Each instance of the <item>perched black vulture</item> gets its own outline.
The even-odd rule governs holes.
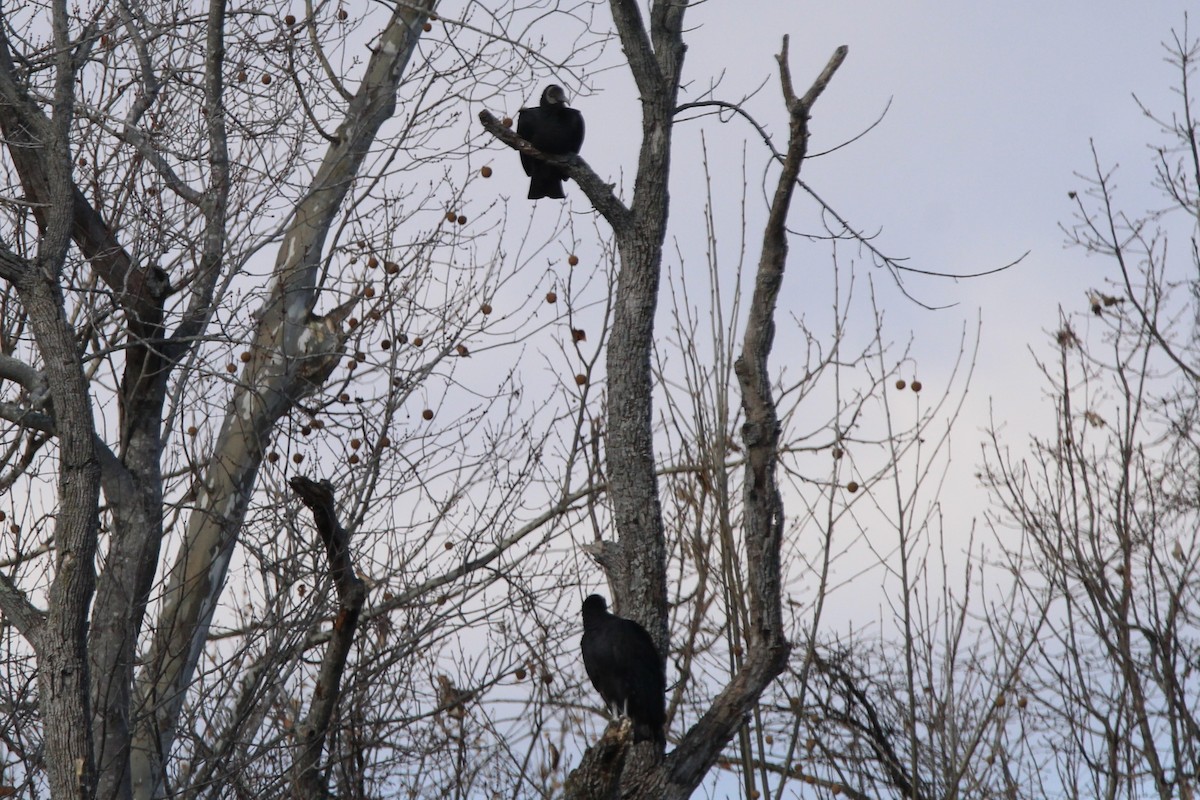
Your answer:
[[[584,632],[580,643],[586,672],[608,708],[617,714],[628,716],[634,724],[634,742],[652,740],[665,744],[665,672],[662,660],[648,632],[638,622],[609,614],[604,597],[593,594],[585,599],[582,609]]]
[[[580,112],[567,106],[565,94],[560,86],[551,84],[542,92],[539,107],[521,109],[518,114],[517,133],[541,152],[554,155],[579,153],[584,137],[584,122]],[[566,172],[557,167],[522,152],[520,159],[525,172],[531,178],[528,198],[564,198],[562,181],[568,178]]]

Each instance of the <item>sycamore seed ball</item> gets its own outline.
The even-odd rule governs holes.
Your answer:
[[[422,413],[422,417],[427,421],[432,420],[435,413],[430,409],[424,409]]]
[[[567,261],[569,266],[573,267],[578,265],[579,261],[578,257],[573,254],[568,257]]]
[[[423,344],[423,337],[418,336],[413,338],[412,343],[416,347],[421,347]]]
[[[458,216],[452,211],[447,211],[445,217],[447,222],[455,222]]]
[[[304,457],[302,453],[295,453],[292,457],[293,463],[299,464],[303,461]]]
[[[846,486],[847,491],[851,493],[856,493],[859,488],[859,484],[854,481],[850,481]]]
[[[906,383],[904,379],[900,379],[895,382],[895,386],[897,390],[902,390],[906,388]]]
[[[432,31],[432,25],[428,22],[423,25],[423,28],[424,32],[428,32]]]
[[[555,291],[551,291],[546,294],[545,299],[547,303],[552,304],[557,302],[557,295]]]
[[[504,117],[502,120],[502,125],[506,128],[511,128],[513,124],[513,120],[509,117]]]
[[[284,21],[287,26],[292,26],[295,24],[296,20],[295,16],[291,14],[287,14]]]
[[[914,380],[911,384],[912,391],[918,393],[922,390],[922,385],[920,381]]]
[[[575,375],[575,380],[576,384],[582,386],[587,383],[587,376],[581,373]]]
[[[485,315],[490,315],[492,312],[492,306],[488,303],[484,302],[481,307],[481,313]]]
[[[341,21],[345,21],[348,17],[348,13],[343,7],[337,11],[337,18]]]
[[[493,172],[492,168],[489,166],[485,166],[481,169],[480,173],[483,178],[489,178],[492,176]]]

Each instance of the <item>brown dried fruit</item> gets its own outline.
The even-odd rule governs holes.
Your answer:
[[[859,487],[858,483],[854,481],[850,481],[847,485],[846,488],[850,493],[854,493],[858,491]]]
[[[552,304],[557,302],[557,295],[555,291],[550,291],[545,295],[545,299],[547,303]]]
[[[911,384],[912,391],[919,393],[922,389],[922,385],[920,381],[914,380]]]
[[[291,14],[287,14],[284,19],[286,26],[291,26],[295,25],[296,21],[295,16]]]
[[[346,393],[342,393],[338,395],[338,400],[343,403],[348,403],[350,400],[350,396]]]
[[[445,542],[444,543],[444,549],[448,551],[453,549],[453,544],[451,541],[447,541]]]
[[[567,262],[569,266],[573,267],[578,265],[579,261],[578,257],[573,254],[568,257]]]
[[[460,357],[469,357],[470,354],[468,348],[464,345],[460,344],[456,346],[456,351]]]
[[[398,264],[391,261],[386,261],[384,267],[385,265],[385,273],[394,275],[398,273],[400,268]]]
[[[348,459],[348,463],[351,465],[355,465],[359,463],[361,458],[356,454],[351,454]]]
[[[427,421],[432,420],[434,416],[434,412],[430,409],[425,409],[422,413],[422,417]]]
[[[368,258],[367,265],[370,268],[376,268],[379,263],[378,259],[373,255]]]
[[[279,454],[273,450],[272,452],[268,453],[267,458],[268,462],[273,464],[278,462],[279,458]]]
[[[488,315],[492,313],[492,306],[488,303],[483,303],[481,306],[481,314]]]
[[[246,351],[240,354],[240,359],[243,363],[247,363],[251,360],[252,356],[250,352]]]
[[[424,32],[428,32],[432,31],[432,25],[428,22],[423,25],[423,30]]]
[[[907,384],[904,379],[900,379],[895,382],[895,386],[897,390],[901,390],[905,389]]]
[[[379,442],[380,447],[386,447],[390,446],[391,442],[389,437],[383,435]]]
[[[457,214],[452,211],[447,211],[445,217],[447,222],[455,222],[457,218]]]
[[[386,350],[390,349],[391,345],[391,341],[386,339],[381,341],[380,345],[382,349],[386,351]]]
[[[586,334],[584,330],[580,329],[571,329],[572,334],[573,342],[582,342],[586,341]]]
[[[295,453],[292,457],[293,462],[297,464],[301,463],[304,458],[303,454],[299,453]]]
[[[513,120],[509,117],[504,117],[501,122],[502,126],[506,128],[511,128],[513,124]]]
[[[343,21],[347,20],[348,16],[348,12],[343,8],[339,8],[336,15],[338,20]]]
[[[419,336],[415,336],[412,341],[413,346],[417,347],[421,347],[423,344],[423,337]]]
[[[465,225],[467,222],[467,217],[462,215],[457,217],[457,224],[461,225]]]
[[[236,372],[237,368],[234,363],[227,363],[226,368],[227,372],[232,373]]]
[[[364,290],[364,296],[369,299],[375,297],[375,288],[371,285],[367,285]]]
[[[353,438],[350,442],[350,447],[351,445],[352,450],[358,450],[362,444],[361,440],[357,438]]]
[[[481,168],[480,173],[483,178],[489,178],[492,176],[493,172],[492,168],[489,166],[485,166]]]
[[[576,384],[582,386],[587,383],[587,376],[581,373],[575,375],[575,380]]]
[[[269,85],[272,80],[271,74],[264,74],[261,79],[261,82],[265,85]]]
[[[527,674],[526,670],[523,668],[517,668],[514,673],[517,680],[524,680]]]

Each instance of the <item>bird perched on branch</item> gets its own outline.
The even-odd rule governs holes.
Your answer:
[[[622,716],[628,716],[633,723],[635,742],[652,740],[660,744],[665,744],[665,671],[663,662],[649,633],[638,623],[609,613],[604,597],[593,594],[585,599],[582,610],[584,631],[581,641],[581,649],[586,672],[610,711]]]
[[[554,155],[576,154],[580,150],[584,136],[584,122],[580,111],[568,107],[563,87],[552,84],[544,89],[538,107],[521,109],[518,114],[517,134],[543,153]],[[528,199],[549,198],[564,199],[562,181],[569,178],[563,169],[521,152],[520,159],[525,172],[531,178]]]

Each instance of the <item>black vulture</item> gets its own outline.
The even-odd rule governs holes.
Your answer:
[[[633,721],[635,742],[652,740],[665,745],[665,668],[654,643],[648,632],[638,622],[609,614],[604,597],[593,594],[585,599],[582,609],[584,633],[580,642],[585,669],[592,683],[610,710],[629,717]]]
[[[584,138],[584,122],[580,112],[567,106],[564,90],[560,86],[552,84],[546,87],[541,96],[539,107],[521,109],[518,114],[517,133],[541,152],[554,155],[574,154],[579,152]],[[525,173],[531,178],[528,198],[564,198],[562,181],[569,178],[564,170],[522,152],[520,156]]]

